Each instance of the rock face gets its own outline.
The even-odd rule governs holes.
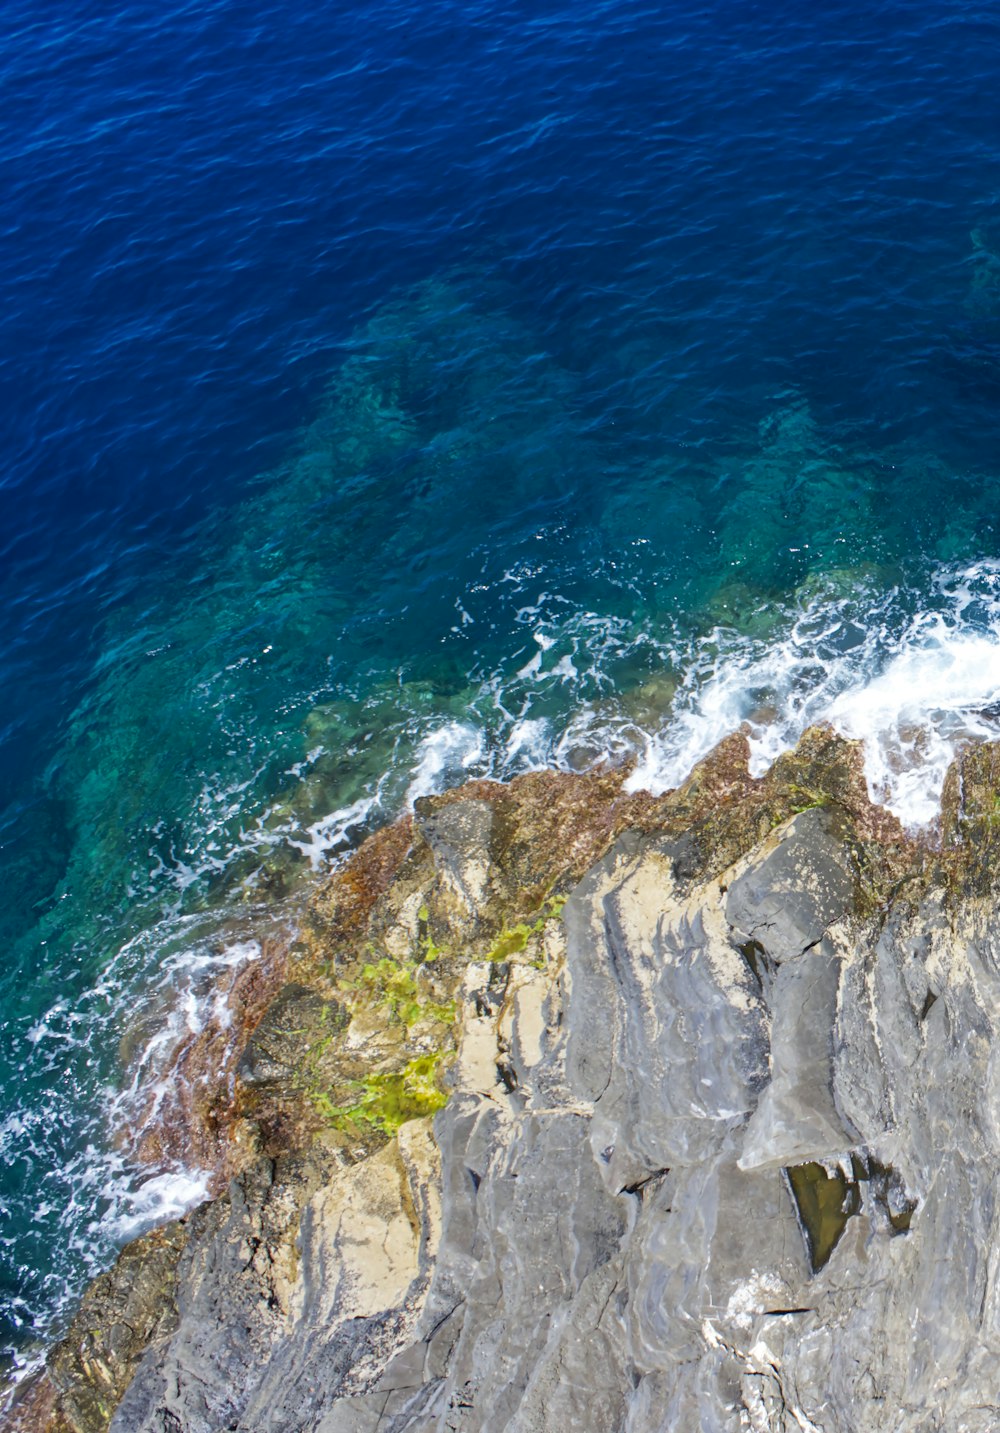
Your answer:
[[[1000,942],[993,860],[1000,859],[1000,750],[980,747],[950,779],[940,849],[917,848],[867,799],[857,748],[817,729],[758,782],[747,776],[744,744],[733,738],[667,798],[622,798],[618,776],[527,777],[507,788],[480,783],[421,805],[414,818],[373,839],[316,900],[287,987],[263,1019],[242,1060],[242,1116],[231,1134],[242,1163],[227,1192],[160,1236],[127,1250],[49,1363],[57,1400],[46,1427],[120,1433],[432,1433],[655,1433],[771,1430],[775,1433],[980,1433],[1000,1427],[1000,1200]]]

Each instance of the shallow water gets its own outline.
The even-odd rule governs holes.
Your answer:
[[[363,5],[345,13],[232,7],[34,6],[11,0],[0,23],[3,82],[0,386],[8,433],[0,500],[0,922],[7,956],[0,980],[0,1345],[23,1367],[122,1239],[203,1193],[207,1174],[183,1161],[141,1165],[126,1131],[154,1107],[173,1041],[219,1012],[216,976],[258,957],[262,932],[287,919],[332,859],[420,794],[472,775],[635,757],[631,786],[671,786],[726,732],[747,721],[756,771],[817,718],[865,739],[871,791],[916,828],[932,824],[947,763],[960,741],[996,736],[1000,722],[1000,541],[997,530],[1000,267],[996,18],[972,4],[726,7]]]

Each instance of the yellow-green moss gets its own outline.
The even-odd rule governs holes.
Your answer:
[[[554,896],[544,901],[536,920],[532,924],[522,921],[502,929],[498,938],[486,958],[491,962],[501,962],[524,950],[532,936],[541,933],[548,922],[560,916],[567,899],[565,896]]]
[[[428,999],[421,994],[415,978],[418,963],[411,961],[398,962],[386,956],[375,961],[366,963],[355,981],[341,983],[341,990],[365,997],[388,1011],[390,1019],[394,1019],[405,1025],[408,1030],[422,1020],[430,1020],[447,1024],[453,1023],[457,1009],[453,1001],[439,1003]]]
[[[420,956],[422,963],[434,963],[443,952],[441,948],[435,944],[428,928],[430,913],[427,905],[423,903],[418,913],[420,925],[418,940],[420,949]]]
[[[832,803],[829,793],[802,785],[792,784],[787,791],[790,813],[799,814],[807,810],[826,807]]]
[[[327,1095],[313,1094],[313,1103],[318,1112],[339,1128],[348,1128],[364,1122],[391,1136],[407,1121],[433,1114],[447,1103],[448,1094],[440,1088],[439,1077],[452,1052],[434,1052],[413,1058],[399,1071],[373,1075],[355,1085],[360,1094],[355,1104],[348,1106],[335,1106]]]

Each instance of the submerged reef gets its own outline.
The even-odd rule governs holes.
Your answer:
[[[938,843],[915,842],[867,795],[860,746],[816,726],[758,780],[749,776],[745,736],[731,736],[666,796],[624,795],[621,771],[527,774],[507,784],[481,781],[417,802],[413,813],[376,833],[320,888],[284,958],[283,985],[247,1032],[226,1114],[223,1192],[188,1215],[136,1240],[88,1291],[72,1327],[9,1416],[10,1426],[59,1433],[298,1430],[332,1433],[577,1429],[603,1433],[665,1433],[675,1429],[984,1432],[1000,1424],[995,1372],[1000,1343],[996,1170],[1000,1154],[999,744],[970,748],[949,773]]]

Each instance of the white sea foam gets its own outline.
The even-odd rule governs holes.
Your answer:
[[[825,719],[844,735],[864,741],[866,776],[873,799],[889,807],[909,829],[925,828],[939,815],[942,786],[948,766],[964,743],[1000,737],[1000,565],[984,563],[938,572],[926,603],[915,610],[912,595],[896,591],[839,596],[813,595],[766,641],[717,629],[692,652],[670,719],[659,732],[642,734],[640,759],[626,787],[661,792],[678,784],[724,735],[742,726],[749,737],[752,774],[759,775],[813,723]]]
[[[547,718],[528,718],[514,721],[508,735],[503,754],[504,769],[512,771],[538,770],[552,762],[552,724]]]
[[[261,956],[261,944],[256,939],[221,941],[198,939],[182,945],[161,965],[157,981],[145,993],[142,1003],[150,1022],[150,1035],[139,1044],[129,1060],[129,1079],[111,1101],[112,1125],[120,1127],[130,1123],[137,1128],[154,1122],[165,1114],[176,1094],[174,1065],[178,1051],[210,1025],[224,1032],[232,1023],[229,995],[233,978],[240,969]],[[183,1182],[190,1172],[176,1169],[165,1172]],[[199,1181],[202,1175],[196,1171],[191,1177]]]
[[[291,833],[281,833],[281,838],[290,846],[303,852],[315,872],[323,869],[330,855],[343,847],[357,831],[363,829],[375,810],[379,799],[377,790],[332,812],[309,826],[306,830],[304,837]]]
[[[130,1189],[114,1221],[114,1231],[117,1239],[124,1242],[159,1224],[182,1215],[206,1199],[209,1193],[210,1177],[206,1172],[182,1170],[161,1172]]]
[[[158,925],[122,944],[93,986],[70,1002],[61,996],[22,1033],[23,1069],[35,1080],[43,1069],[51,1074],[48,1089],[0,1123],[0,1158],[38,1161],[39,1177],[32,1204],[33,1219],[50,1234],[55,1222],[67,1249],[66,1269],[49,1273],[47,1286],[53,1318],[72,1299],[81,1270],[93,1274],[107,1263],[110,1250],[143,1230],[182,1213],[208,1196],[210,1173],[169,1158],[152,1167],[137,1164],[128,1131],[137,1137],[164,1113],[178,1093],[174,1070],[175,1052],[212,1024],[224,1032],[230,1024],[229,991],[237,972],[261,954],[260,942],[251,938],[220,938],[217,925],[204,917],[179,917],[169,910]],[[134,1043],[124,1084],[112,1089],[97,1083],[98,1049],[116,1045],[130,1027],[142,1035]],[[75,1150],[68,1151],[61,1142],[61,1129],[80,1130]],[[32,1353],[17,1365],[17,1378],[34,1368]],[[85,1126],[80,1123],[81,1101],[87,1113]]]
[[[884,801],[909,827],[925,826],[937,817],[946,771],[963,743],[1000,736],[1000,635],[953,632],[939,628],[926,636],[925,644],[901,650],[877,677],[864,685],[845,691],[830,708],[830,720],[842,733],[865,741],[866,776],[874,799]]]
[[[445,786],[465,778],[482,762],[485,746],[485,736],[483,731],[470,723],[451,721],[426,734],[418,747],[412,777],[406,793],[406,802],[410,807],[420,797],[440,790]]]

